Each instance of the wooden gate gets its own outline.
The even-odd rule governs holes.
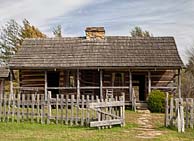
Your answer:
[[[114,125],[119,125],[124,126],[125,124],[125,103],[124,92],[121,97],[111,98],[103,100],[97,99],[97,102],[89,103],[89,108],[96,111],[97,115],[97,121],[91,121],[90,123],[90,127],[98,127],[100,130],[101,126],[102,128],[107,127],[111,128],[113,124]]]

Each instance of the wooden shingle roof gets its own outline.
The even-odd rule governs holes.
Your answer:
[[[9,68],[68,68],[91,67],[175,67],[180,68],[184,66],[178,53],[176,46],[175,41],[173,37],[151,37],[143,38],[139,37],[137,38],[125,36],[105,36],[105,39],[98,40],[96,39],[89,40],[84,37],[75,37],[55,38],[33,39],[27,39],[23,42],[23,46],[18,52],[11,60],[9,64]]]

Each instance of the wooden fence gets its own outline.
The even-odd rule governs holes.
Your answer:
[[[194,124],[194,99],[190,98],[184,98],[186,99],[180,98],[172,98],[174,97],[169,98],[167,92],[166,96],[165,105],[165,126],[173,126],[177,127],[179,132],[183,132],[185,131],[185,127],[188,128],[192,128],[193,130]]]
[[[40,94],[30,94],[4,95],[0,95],[0,121],[3,122],[25,122],[23,121],[30,122],[35,122],[43,124],[50,124],[51,122],[57,124],[82,125],[81,126],[101,127],[105,127],[105,126],[109,127],[116,124],[124,125],[124,117],[125,105],[124,93],[122,96],[116,97],[110,99],[100,100],[97,95],[96,97],[87,95],[87,96],[82,95],[81,97],[73,95],[56,95],[56,98],[51,98],[51,94],[49,91],[47,100],[45,100],[45,96]],[[116,122],[116,120],[119,121],[121,122]]]

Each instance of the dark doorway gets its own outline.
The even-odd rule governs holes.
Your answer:
[[[48,72],[47,75],[47,86],[50,87],[59,87],[59,72]],[[56,94],[59,94],[59,90],[57,89],[48,89],[48,91],[51,91],[52,97],[52,98],[56,98]]]
[[[141,101],[145,101],[146,100],[145,91],[145,75],[141,74],[137,74],[139,75],[134,75],[132,76],[133,84],[133,88],[135,89],[135,93],[137,98],[137,100]]]

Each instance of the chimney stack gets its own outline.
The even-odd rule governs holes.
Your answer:
[[[86,33],[86,39],[104,39],[105,37],[105,31],[104,27],[87,27],[85,31]]]

